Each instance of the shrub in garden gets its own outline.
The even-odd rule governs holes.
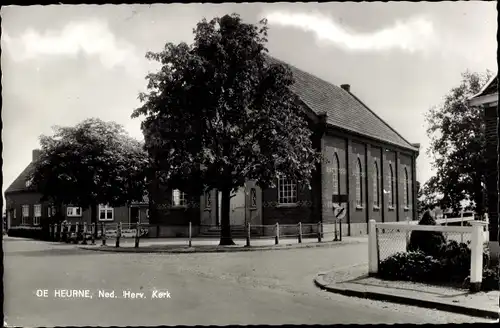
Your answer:
[[[483,279],[481,285],[481,289],[482,291],[486,291],[499,290],[499,281],[500,279],[498,273],[498,267],[494,267],[496,268],[486,268],[483,272]]]
[[[421,282],[431,281],[438,271],[440,271],[440,261],[420,251],[410,251],[408,252],[399,252],[381,262],[379,266],[379,274],[380,278],[390,280],[397,280]]]
[[[441,249],[446,242],[445,238],[441,232],[427,231],[414,231],[411,233],[410,242],[407,249],[410,251],[415,251],[419,250],[424,253],[428,255],[434,256],[438,255]],[[419,221],[419,225],[436,225],[436,222],[432,215],[430,211],[426,211],[423,215],[422,219]]]

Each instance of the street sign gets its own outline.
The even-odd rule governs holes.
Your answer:
[[[339,204],[334,204],[333,209],[335,218],[338,219],[343,219],[345,216],[347,212],[347,203],[341,203]]]

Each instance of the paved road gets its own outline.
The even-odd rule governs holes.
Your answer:
[[[341,296],[320,291],[313,285],[312,280],[317,272],[330,270],[334,266],[343,267],[355,264],[358,258],[366,258],[366,244],[354,244],[333,248],[319,248],[261,252],[198,254],[128,254],[104,253],[81,250],[72,245],[10,239],[4,240],[5,294],[4,308],[8,325],[26,326],[63,326],[190,325],[266,324],[411,323],[449,323],[489,321],[460,315]],[[93,293],[93,299],[77,298],[53,298],[54,289],[86,289]],[[145,299],[127,299],[122,297],[122,291],[145,292]],[[171,299],[151,299],[154,290],[170,292]],[[117,298],[102,299],[98,297],[98,290],[115,291]],[[41,299],[35,295],[37,289],[48,290],[50,297]]]

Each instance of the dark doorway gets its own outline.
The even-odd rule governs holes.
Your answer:
[[[139,208],[137,207],[131,207],[130,214],[130,223],[132,224],[136,224],[139,220]]]

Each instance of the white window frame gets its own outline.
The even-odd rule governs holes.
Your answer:
[[[42,213],[42,205],[40,204],[35,204],[34,206],[34,210],[33,225],[40,225],[40,220]]]
[[[99,221],[113,221],[114,219],[114,208],[107,205],[100,204],[98,208],[99,217]],[[101,218],[101,213],[104,212],[105,214],[105,219]],[[108,217],[108,214],[111,213],[111,218]]]
[[[360,158],[358,158],[356,162],[356,172],[355,176],[356,180],[355,190],[356,194],[356,206],[359,208],[363,206],[363,175],[362,166]]]
[[[25,182],[25,187],[27,188],[31,187],[32,183],[32,180],[31,179],[27,179]]]
[[[394,172],[392,167],[392,163],[389,163],[389,192],[388,205],[389,209],[394,209],[394,185]]]
[[[278,204],[284,206],[296,205],[298,201],[298,188],[297,183],[292,180],[283,177],[279,177],[278,180],[277,193],[278,191]]]
[[[21,223],[22,225],[26,225],[28,224],[27,220],[29,216],[29,205],[22,205],[22,214]]]
[[[81,207],[68,206],[66,209],[66,213],[67,217],[82,217],[83,212]],[[79,215],[78,213],[79,211]]]
[[[408,209],[409,207],[409,198],[410,200],[409,193],[409,178],[407,169],[405,166],[404,171],[404,209]]]
[[[380,207],[380,177],[378,164],[375,160],[374,165],[373,188],[373,204],[374,208],[379,209]]]
[[[178,189],[174,189],[173,191],[172,189],[172,207],[185,207],[186,205],[186,193],[183,192]]]
[[[334,153],[333,162],[334,166],[332,172],[333,170],[332,183],[333,183],[332,190],[332,194],[335,195],[340,195],[340,162],[337,153]]]

